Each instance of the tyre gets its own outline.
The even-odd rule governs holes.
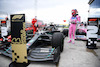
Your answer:
[[[60,50],[62,53],[63,49],[64,45],[63,46],[64,41],[63,34],[59,32],[57,32],[53,34],[51,44],[52,42],[52,48],[58,48],[56,47],[60,46]]]
[[[58,66],[59,65],[60,55],[59,58],[58,58],[56,63],[55,61],[55,65]]]
[[[66,36],[68,36],[68,29],[64,29],[62,33]]]

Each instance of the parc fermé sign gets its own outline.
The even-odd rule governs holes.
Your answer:
[[[12,41],[11,39],[12,53],[12,60],[13,62],[22,63],[27,63],[28,62],[27,59],[27,53],[26,42],[26,38],[25,25],[25,14],[15,14],[10,16],[11,18],[11,33]]]
[[[98,35],[98,18],[88,18],[88,22],[87,31],[87,40],[88,38],[87,44],[87,48],[96,48],[97,41]]]

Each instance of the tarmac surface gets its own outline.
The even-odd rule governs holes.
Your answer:
[[[86,46],[86,41],[76,40],[75,39],[75,44],[70,43],[66,43],[68,42],[68,38],[65,38],[64,43],[64,50],[61,54],[60,60],[58,65],[53,64],[55,63],[49,62],[31,62],[29,66],[27,67],[100,67],[100,43],[99,41],[97,45],[98,49],[93,50],[91,49],[87,49]],[[0,67],[8,67],[11,62],[11,59],[5,56],[1,55],[0,56]]]

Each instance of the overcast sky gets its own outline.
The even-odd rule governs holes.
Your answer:
[[[14,14],[18,13],[17,14],[21,13],[25,13],[26,17],[26,21],[30,22],[33,20],[31,19],[35,17],[35,15],[37,15],[37,19],[42,20],[47,23],[51,22],[58,23],[64,23],[63,20],[67,20],[66,24],[67,23],[68,23],[69,18],[70,20],[71,14],[71,10],[73,9],[77,9],[79,14],[81,17],[81,21],[87,21],[89,7],[88,2],[90,0],[0,0],[0,13],[1,11],[0,15],[2,12],[5,12],[9,14],[10,16],[10,14]]]

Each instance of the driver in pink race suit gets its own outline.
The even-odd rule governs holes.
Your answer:
[[[78,11],[75,9],[73,9],[72,12],[72,18],[71,16],[70,21],[69,34],[69,39],[71,39],[67,42],[70,43],[72,42],[74,44],[75,43],[74,38],[75,40],[75,34],[77,22],[78,24],[80,21],[80,16],[78,15]],[[73,35],[73,40],[71,40],[72,38]]]

